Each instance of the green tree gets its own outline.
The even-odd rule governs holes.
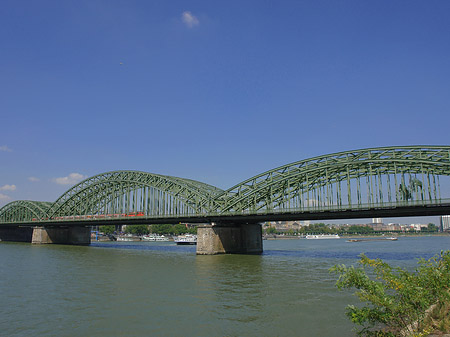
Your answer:
[[[127,233],[140,236],[141,235],[145,235],[149,233],[149,229],[147,225],[128,225],[125,230],[125,233]]]
[[[427,311],[433,304],[441,307],[449,303],[450,297],[450,252],[446,251],[429,260],[420,260],[415,272],[411,273],[398,267],[392,267],[379,259],[373,260],[362,254],[359,262],[361,267],[357,268],[340,265],[333,266],[330,271],[339,274],[337,285],[338,289],[349,288],[357,288],[356,296],[367,305],[361,307],[347,306],[347,316],[357,325],[361,326],[358,335],[363,336],[397,336],[401,334],[405,336],[421,336],[432,328],[426,324]],[[367,268],[371,268],[371,273],[366,273]],[[368,276],[373,275],[375,280]]]
[[[439,228],[434,224],[433,223],[429,223],[427,229],[428,232],[438,232]]]
[[[355,225],[351,225],[346,231],[347,233],[356,234],[368,234],[373,233],[373,227]]]
[[[196,234],[197,232],[197,227],[190,228],[183,224],[178,224],[174,225],[168,224],[156,224],[151,226],[151,229],[152,233],[163,235],[178,235],[187,233],[192,234]]]
[[[115,226],[113,225],[104,225],[99,227],[99,231],[107,235],[112,234],[115,232]]]
[[[317,234],[329,234],[333,232],[333,230],[325,225],[324,223],[318,223],[316,224],[311,224],[303,228],[302,232],[306,233]]]
[[[276,232],[276,228],[271,226],[267,228],[266,233],[269,234],[275,234]]]

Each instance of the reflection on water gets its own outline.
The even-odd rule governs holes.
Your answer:
[[[401,238],[395,242],[370,242],[348,243],[343,240],[284,240],[264,241],[264,255],[234,255],[196,256],[194,246],[177,246],[171,242],[96,243],[86,247],[54,245],[36,245],[1,242],[0,247],[0,299],[0,330],[4,336],[81,336],[165,336],[169,335],[204,336],[353,336],[352,326],[344,314],[346,304],[357,302],[350,292],[339,292],[335,286],[336,275],[329,274],[328,269],[336,263],[354,264],[362,252],[373,258],[382,258],[393,264],[413,269],[419,257],[428,258],[450,247],[450,237],[422,237],[418,238]]]

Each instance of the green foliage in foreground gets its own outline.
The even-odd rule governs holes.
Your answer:
[[[346,312],[351,321],[360,326],[357,335],[364,336],[424,336],[437,329],[446,332],[449,327],[448,320],[450,297],[450,251],[446,251],[429,260],[421,259],[415,271],[411,273],[398,267],[392,267],[379,259],[373,260],[362,254],[359,263],[361,267],[347,267],[343,265],[337,265],[329,270],[339,275],[337,285],[338,289],[349,288],[357,288],[356,296],[366,305],[362,307],[348,306]],[[433,318],[431,317],[436,310],[442,312]],[[366,273],[368,268],[371,276]]]

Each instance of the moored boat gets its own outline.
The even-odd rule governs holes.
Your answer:
[[[144,241],[149,241],[153,242],[158,241],[169,241],[169,238],[164,236],[165,235],[152,234],[148,234],[150,235],[144,235],[140,238]]]
[[[116,239],[116,241],[140,241],[140,238],[136,236],[117,236]]]
[[[185,235],[179,236],[173,241],[175,241],[177,245],[196,245],[197,243],[197,235],[187,234]]]
[[[306,239],[340,239],[340,238],[338,234],[322,234],[318,235],[306,235]]]

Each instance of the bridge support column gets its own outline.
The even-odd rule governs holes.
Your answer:
[[[31,227],[6,226],[0,226],[0,241],[24,242],[31,242],[31,241],[33,230]]]
[[[198,227],[197,236],[197,255],[228,254],[260,254],[263,252],[262,239],[262,228],[260,224],[221,224],[212,222],[210,225],[203,225]]]
[[[89,245],[91,242],[90,227],[65,227],[61,228],[57,227],[34,227],[32,237],[31,243],[38,244],[59,244],[82,245]]]

